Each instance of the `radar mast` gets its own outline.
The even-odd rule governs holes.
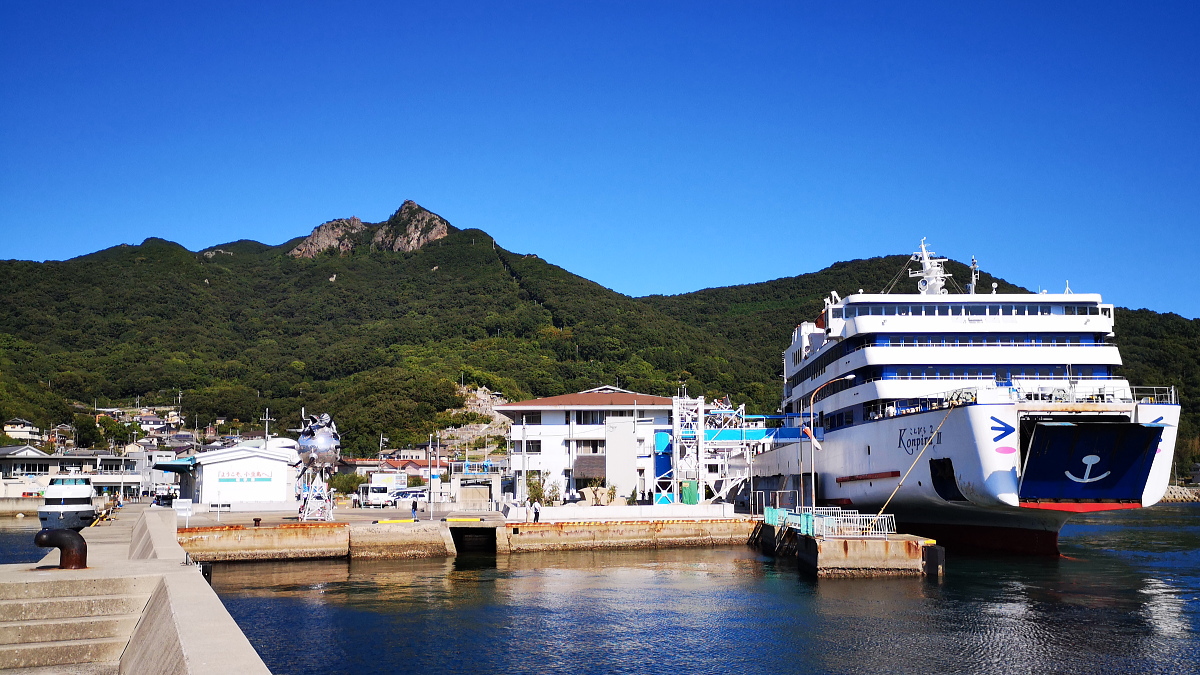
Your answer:
[[[920,246],[921,250],[913,253],[911,260],[921,263],[921,270],[909,270],[909,277],[920,277],[917,284],[919,293],[926,295],[940,295],[949,293],[945,288],[945,279],[953,276],[944,270],[943,266],[947,259],[936,257],[936,253],[927,249],[926,238],[922,238]]]

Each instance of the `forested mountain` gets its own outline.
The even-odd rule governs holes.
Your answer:
[[[502,250],[482,230],[457,228],[409,201],[390,218],[374,225],[353,218],[331,221],[279,247],[243,240],[195,252],[159,238],[59,262],[1,261],[0,275],[0,418],[25,417],[43,426],[71,419],[71,403],[128,404],[136,397],[165,405],[182,393],[182,409],[189,422],[207,423],[219,415],[254,421],[269,405],[275,418],[294,426],[300,407],[334,413],[352,450],[367,453],[384,432],[394,445],[423,440],[433,430],[468,420],[445,412],[461,404],[453,383],[484,385],[511,398],[552,395],[608,384],[669,396],[685,383],[692,394],[728,395],[758,411],[773,411],[779,403],[780,356],[796,323],[814,318],[828,292],[880,291],[897,277],[907,255],[839,263],[821,272],[749,285],[634,300],[529,255]],[[1141,384],[1177,384],[1186,396],[1200,386],[1200,322],[1143,310],[1118,312],[1118,331],[1130,378]],[[1196,436],[1195,398],[1185,398],[1191,436]],[[947,266],[959,281],[969,278],[965,266],[952,262]],[[997,283],[1001,292],[1016,288],[984,274],[981,286]],[[897,288],[909,290],[913,282],[904,275]]]
[[[166,403],[182,392],[184,414],[203,425],[218,415],[253,420],[269,405],[275,418],[295,420],[300,408],[331,410],[356,449],[366,451],[382,431],[396,444],[413,441],[454,420],[438,413],[456,404],[452,382],[485,385],[512,398],[560,394],[608,383],[656,394],[674,394],[682,380],[695,392],[728,392],[761,406],[773,406],[772,373],[726,343],[643,304],[529,256],[503,250],[480,230],[431,227],[436,216],[408,202],[387,224],[364,224],[351,219],[322,224],[308,238],[273,247],[243,240],[197,252],[154,238],[136,246],[120,246],[64,262],[5,261],[0,270],[0,418],[23,417],[44,425],[70,419],[68,401],[131,402],[135,396]],[[415,250],[398,250],[394,243],[404,238],[406,219],[423,241]],[[348,395],[384,384],[404,400],[387,403],[379,396]],[[378,234],[398,229],[396,237],[381,242]]]

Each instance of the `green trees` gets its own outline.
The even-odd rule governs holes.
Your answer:
[[[103,436],[95,420],[91,415],[83,414],[77,414],[74,416],[75,438],[75,446],[81,448],[92,448],[100,446],[103,442]]]
[[[352,494],[358,490],[359,486],[367,481],[367,477],[356,474],[336,474],[330,478],[329,483],[330,488],[344,495]]]
[[[828,292],[882,291],[904,265],[907,255],[842,262],[813,274],[673,296],[625,297],[533,256],[492,247],[490,237],[480,230],[461,230],[411,253],[375,250],[366,242],[345,256],[328,252],[308,260],[285,255],[295,243],[274,247],[242,240],[197,253],[156,238],[59,263],[0,262],[0,418],[24,417],[42,428],[74,421],[73,404],[152,403],[173,404],[182,390],[182,416],[201,427],[223,417],[249,430],[268,407],[281,426],[296,428],[301,409],[334,415],[350,455],[377,452],[381,433],[393,446],[422,442],[439,429],[483,420],[447,411],[462,405],[454,385],[485,386],[512,399],[562,394],[606,384],[668,397],[684,385],[692,395],[726,396],[758,413],[775,411],[780,399],[781,354],[796,323],[816,317]],[[1180,437],[1200,437],[1200,322],[1143,310],[1120,310],[1116,318],[1126,377],[1138,384],[1176,384],[1181,391],[1185,412]],[[1017,288],[985,274],[980,283],[1007,291]],[[957,280],[967,279],[966,268],[952,261],[947,266]],[[113,441],[120,431],[105,429],[105,437]]]

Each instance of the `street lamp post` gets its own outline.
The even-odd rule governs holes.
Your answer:
[[[818,392],[825,387],[835,382],[852,380],[856,377],[853,373],[848,375],[838,378],[829,381],[814,390],[810,397],[808,434],[810,439],[811,477],[811,489],[813,513],[815,514],[816,502],[816,486],[817,476],[815,456],[816,448],[816,442],[814,430],[815,424],[813,419],[814,413],[815,398]]]

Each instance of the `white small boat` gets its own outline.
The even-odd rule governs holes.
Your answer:
[[[42,528],[79,530],[92,524],[97,516],[93,501],[96,496],[90,477],[72,474],[52,477],[51,481],[45,492],[45,504],[37,510]]]

